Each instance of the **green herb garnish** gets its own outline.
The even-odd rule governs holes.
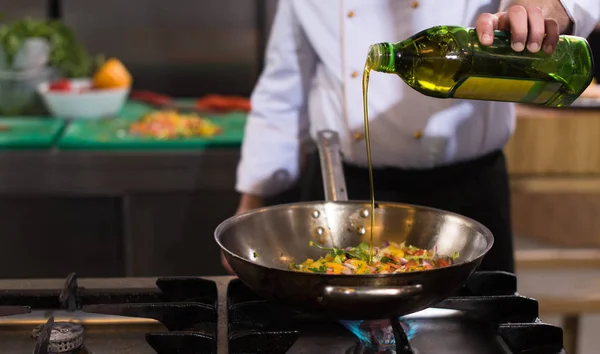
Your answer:
[[[345,254],[345,252],[343,249],[337,248],[330,248],[324,247],[312,241],[309,242],[310,246],[314,246],[320,249],[325,251],[329,251],[332,256],[340,256]]]
[[[323,265],[322,265],[318,268],[310,268],[309,266],[308,270],[315,273],[326,273],[326,267]]]
[[[348,256],[348,258],[358,259],[364,261],[369,262],[369,245],[365,243],[361,243],[356,247],[351,248],[347,250],[338,248],[330,248],[324,247],[310,240],[310,245],[318,248],[325,251],[329,251],[331,255],[335,257],[342,256]]]
[[[361,243],[356,247],[354,247],[346,251],[347,254],[353,258],[368,262],[369,260],[369,245],[365,243]]]
[[[369,250],[370,246],[366,243],[362,242],[356,247],[362,252],[369,252]]]

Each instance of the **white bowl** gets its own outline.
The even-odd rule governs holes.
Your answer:
[[[80,92],[80,90],[89,88],[93,85],[91,79],[72,79],[70,81],[72,90],[68,91],[49,91],[50,82],[41,83],[38,87],[38,91],[46,107],[54,117],[69,119],[97,119],[109,117],[117,115],[120,111],[125,103],[131,88],[103,89],[94,89],[87,91]]]

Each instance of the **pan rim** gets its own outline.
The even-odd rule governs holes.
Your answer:
[[[478,227],[489,243],[480,255],[472,259],[453,264],[447,267],[393,274],[331,274],[300,272],[285,268],[271,267],[250,261],[234,253],[225,247],[220,241],[219,236],[232,222],[234,220],[246,218],[251,215],[256,214],[270,210],[289,209],[296,206],[323,205],[331,204],[352,205],[370,205],[370,201],[349,200],[347,201],[311,201],[280,204],[253,209],[237,215],[233,215],[223,221],[215,228],[214,235],[214,239],[223,252],[227,253],[234,258],[251,265],[273,270],[315,277],[338,278],[369,279],[396,277],[407,277],[411,275],[428,274],[441,271],[448,270],[471,264],[480,260],[489,252],[494,243],[494,237],[491,231],[483,224],[473,219],[457,213],[441,209],[413,204],[381,201],[376,201],[375,204],[384,205],[408,207],[434,212],[441,212],[447,215],[454,216],[467,221]]]

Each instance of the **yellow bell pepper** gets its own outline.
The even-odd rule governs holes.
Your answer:
[[[340,274],[343,269],[344,269],[343,265],[337,263],[331,262],[329,262],[325,264],[326,267],[331,269],[333,270],[335,274]]]
[[[403,258],[404,256],[404,251],[401,249],[393,246],[389,246],[388,249],[391,255],[398,258]]]
[[[358,268],[362,268],[367,266],[367,263],[363,261],[356,259],[352,259],[348,261],[349,263]]]
[[[358,268],[356,271],[356,274],[369,274],[371,273],[371,269],[370,271],[369,267],[365,266],[365,267]]]

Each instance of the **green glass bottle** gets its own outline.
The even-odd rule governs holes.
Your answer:
[[[556,107],[567,107],[590,85],[593,75],[593,61],[589,44],[584,38],[572,36],[562,35],[553,53],[548,55],[541,51],[533,53],[527,51],[515,52],[510,45],[510,34],[500,31],[495,32],[494,41],[491,46],[482,46],[479,42],[475,29],[455,26],[437,26],[420,32],[405,40],[397,43],[381,43],[370,46],[365,69],[381,72],[398,74],[410,87],[425,95],[440,98],[453,98],[526,103]]]

